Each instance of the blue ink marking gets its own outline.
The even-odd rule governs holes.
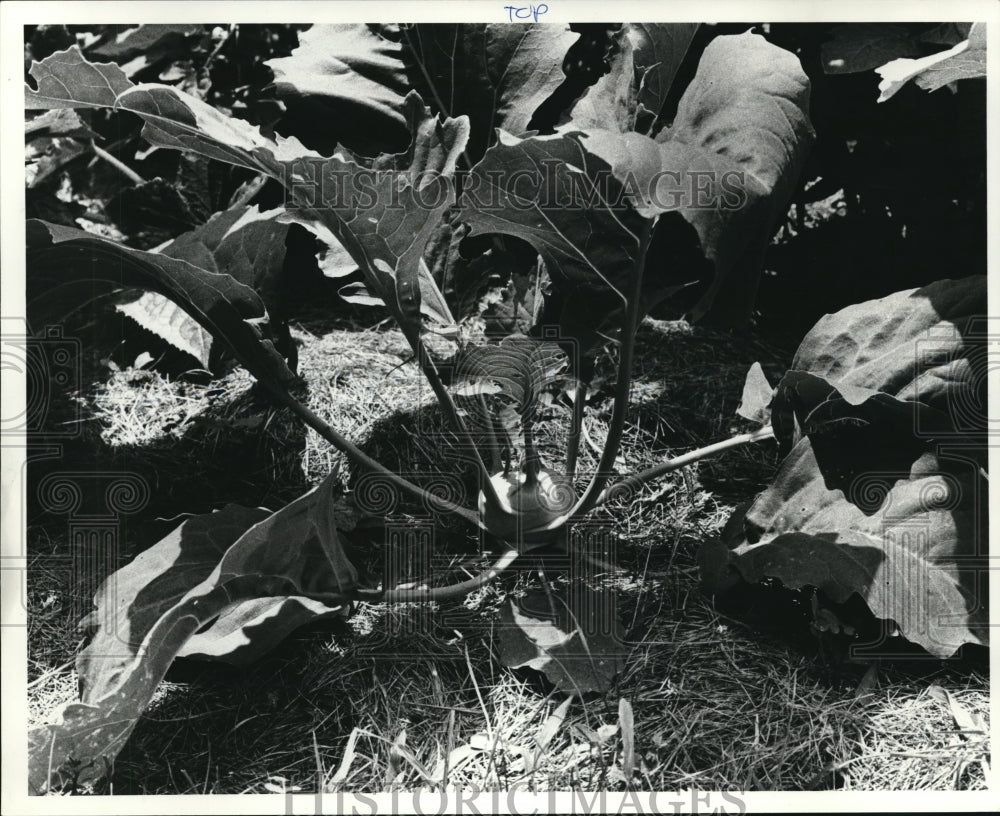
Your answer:
[[[540,16],[548,12],[549,8],[545,3],[536,6],[532,4],[522,7],[509,5],[503,7],[508,13],[509,22],[513,22],[516,20],[523,20],[531,18],[537,23]]]

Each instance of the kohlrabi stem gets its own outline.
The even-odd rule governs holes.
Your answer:
[[[374,603],[413,603],[439,601],[462,597],[492,581],[512,565],[520,553],[513,549],[507,551],[488,569],[465,581],[440,587],[408,588],[399,588],[384,590],[356,590],[351,597],[355,600],[366,601]]]
[[[541,466],[541,462],[534,442],[532,424],[530,417],[523,417],[523,431],[525,450],[525,460],[522,469],[525,475],[525,487],[533,487],[537,482],[538,476]]]
[[[476,395],[481,415],[485,419],[487,432],[487,442],[491,456],[491,465],[494,472],[499,471],[503,465],[501,458],[500,444],[495,423],[485,397],[482,393]]]
[[[626,302],[626,314],[621,333],[619,361],[617,367],[618,374],[610,425],[597,470],[583,494],[570,512],[560,517],[562,524],[571,518],[586,514],[593,508],[613,473],[612,469],[620,448],[629,401],[636,332],[641,315],[640,296],[646,258],[655,220],[645,221],[639,240],[639,249],[634,268],[634,282]]]
[[[282,387],[272,385],[267,388],[279,401],[290,409],[323,438],[344,454],[356,465],[368,471],[380,474],[391,484],[412,497],[441,508],[468,521],[479,527],[479,518],[476,512],[430,493],[400,476],[370,457]]]
[[[123,162],[96,144],[95,142],[92,147],[96,156],[117,169],[117,170],[130,179],[133,183],[138,185],[146,183],[145,179],[135,171]]]
[[[404,334],[416,356],[418,364],[429,383],[449,422],[458,435],[461,443],[472,455],[474,464],[478,469],[487,506],[497,511],[502,507],[501,500],[491,479],[491,475],[468,428],[462,419],[451,395],[444,383],[418,332],[404,330]]]
[[[580,380],[576,389],[572,412],[571,423],[567,439],[566,478],[570,484],[574,483],[585,410],[588,384],[585,380]]]
[[[738,435],[710,445],[690,451],[646,470],[624,478],[611,485],[599,495],[595,507],[622,493],[630,493],[645,484],[659,478],[668,473],[726,450],[748,444],[768,440],[774,437],[773,428],[769,425],[755,431]]]

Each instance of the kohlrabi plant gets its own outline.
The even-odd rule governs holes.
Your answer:
[[[348,557],[339,533],[333,476],[277,512],[231,505],[190,519],[105,581],[89,623],[93,636],[77,660],[82,697],[30,735],[30,780],[35,791],[102,776],[122,748],[173,660],[183,655],[223,656],[237,646],[248,660],[306,621],[346,613],[354,603],[434,602],[463,596],[497,577],[526,554],[574,547],[569,530],[611,499],[626,497],[667,473],[728,448],[776,437],[787,457],[775,485],[733,525],[725,546],[706,550],[705,573],[713,590],[767,576],[827,590],[837,599],[858,592],[909,636],[911,622],[891,592],[872,599],[883,581],[905,581],[906,560],[866,542],[867,561],[853,559],[861,540],[838,540],[843,517],[822,510],[844,501],[844,450],[866,463],[867,448],[886,427],[905,438],[911,413],[926,428],[887,478],[887,495],[903,503],[939,478],[931,442],[947,435],[948,405],[966,376],[972,343],[962,321],[977,311],[986,286],[976,279],[946,283],[820,323],[775,391],[756,369],[748,379],[741,412],[760,427],[628,476],[616,471],[628,407],[636,332],[647,312],[674,292],[700,283],[691,313],[737,316],[751,304],[764,249],[793,192],[812,134],[807,111],[809,86],[795,56],[752,32],[712,39],[685,89],[673,87],[696,26],[630,24],[611,30],[600,52],[601,71],[576,85],[568,70],[581,36],[568,27],[537,25],[316,26],[302,34],[299,50],[272,63],[278,92],[291,102],[329,111],[331,135],[354,110],[377,131],[377,142],[402,151],[369,156],[356,133],[335,149],[308,149],[296,137],[271,136],[172,86],[133,83],[116,64],[90,62],[74,47],[32,65],[28,110],[106,109],[140,116],[146,142],[242,168],[285,188],[285,207],[263,212],[242,202],[156,251],[142,251],[72,228],[30,219],[27,229],[29,314],[37,326],[57,321],[71,306],[126,286],[151,291],[183,311],[170,316],[173,340],[203,353],[212,341],[225,345],[271,396],[348,458],[359,474],[481,531],[495,556],[477,575],[447,586],[369,584]],[[307,406],[260,292],[273,273],[273,251],[291,222],[307,228],[325,246],[319,265],[332,277],[359,269],[363,281],[343,294],[383,305],[404,334],[478,487],[469,505],[380,464]],[[454,226],[491,240],[487,254],[501,255],[507,241],[531,248],[530,277],[546,299],[521,332],[485,345],[462,346],[447,368],[427,347],[427,333],[456,333],[446,285],[427,262],[428,244]],[[542,667],[559,686],[579,693],[604,689],[622,662],[614,632],[588,633],[564,597],[552,589],[547,617],[521,598],[505,612],[524,636],[500,648],[508,664]],[[944,499],[935,530],[934,615],[970,610],[968,589],[955,577],[962,548],[975,538],[956,527],[954,507]],[[592,473],[577,468],[596,356],[610,346],[615,356],[614,400],[606,439]],[[573,398],[562,471],[539,453],[533,432],[537,407],[555,389]],[[933,375],[914,372],[905,355],[923,330],[958,326]],[[956,625],[947,636],[912,636],[937,654],[985,636],[978,624]],[[852,504],[851,537],[875,540],[883,517]],[[807,548],[816,577],[790,551]],[[801,489],[814,490],[818,504],[799,504]],[[544,626],[560,630],[561,639],[537,636]]]

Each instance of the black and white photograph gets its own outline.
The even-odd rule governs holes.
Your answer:
[[[987,272],[998,260],[995,63],[1000,6],[989,3],[547,3],[4,3],[2,16],[3,748],[4,813],[731,813],[777,810],[992,810],[991,655],[990,455],[1000,416],[989,408],[1000,370],[1000,314]]]

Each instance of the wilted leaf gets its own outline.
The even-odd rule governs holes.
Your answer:
[[[767,379],[759,362],[755,362],[749,370],[745,381],[740,404],[737,410],[737,414],[751,421],[766,424],[770,421],[770,407],[774,391]]]
[[[932,684],[927,690],[928,695],[948,708],[964,739],[970,739],[975,736],[987,735],[988,731],[987,725],[978,711],[971,711],[961,704],[950,691],[936,684]]]
[[[928,91],[934,91],[943,86],[962,79],[986,77],[986,26],[982,22],[971,26],[968,39],[943,52],[918,59],[896,59],[876,69],[882,79],[879,85],[880,95],[877,102],[883,102],[891,98],[910,80],[914,79],[919,87]]]
[[[25,126],[25,135],[28,139],[42,135],[55,136],[71,136],[93,138],[96,134],[85,124],[73,109],[64,108],[49,110],[26,121]]]
[[[78,781],[89,782],[102,776],[122,748],[171,663],[192,636],[235,604],[261,598],[304,597],[322,601],[330,608],[357,584],[357,573],[346,557],[337,534],[329,481],[274,514],[230,506],[219,513],[193,519],[103,583],[96,600],[97,609],[87,621],[98,630],[78,662],[83,701],[66,704],[57,723],[37,728],[29,733],[29,781],[38,793],[62,782],[62,769],[70,759],[80,762]],[[261,627],[243,629],[246,639],[276,634],[277,630]],[[274,643],[257,642],[251,647],[259,651]]]
[[[630,780],[635,769],[635,735],[633,710],[630,702],[624,698],[620,698],[618,707],[619,721],[622,737],[623,752],[622,763],[622,771],[625,779]]]
[[[536,589],[511,600],[502,610],[498,643],[500,659],[510,668],[530,668],[542,672],[561,691],[580,695],[589,691],[606,692],[624,664],[623,632],[619,621],[613,591],[593,589],[582,582],[552,587],[551,592]]]
[[[27,265],[29,270],[27,300],[29,318],[39,325],[52,324],[84,303],[124,287],[145,289],[160,293],[179,305],[214,337],[228,344],[242,364],[258,379],[264,382],[287,384],[296,379],[270,341],[261,337],[259,329],[249,321],[265,316],[264,304],[252,289],[223,272],[210,272],[183,261],[159,254],[134,250],[76,229],[28,220]]]
[[[648,132],[654,118],[659,114],[698,26],[690,23],[627,23],[613,38],[610,72],[602,76],[574,105],[569,114],[570,124],[574,129],[616,129],[621,132],[637,131]]]
[[[541,751],[545,750],[557,734],[562,727],[569,709],[574,697],[571,695],[564,699],[562,703],[546,718],[535,737],[536,748]]]
[[[727,526],[723,546],[703,548],[700,558],[703,576],[713,591],[725,590],[733,569],[748,583],[774,577],[790,588],[815,587],[840,604],[856,592],[878,618],[897,623],[904,636],[938,657],[950,657],[962,644],[988,642],[987,609],[980,573],[984,573],[987,536],[985,496],[986,484],[976,463],[964,458],[944,458],[928,451],[907,472],[872,472],[852,485],[848,498],[842,490],[827,489],[808,438],[795,445],[770,486],[744,515],[738,513]]]

